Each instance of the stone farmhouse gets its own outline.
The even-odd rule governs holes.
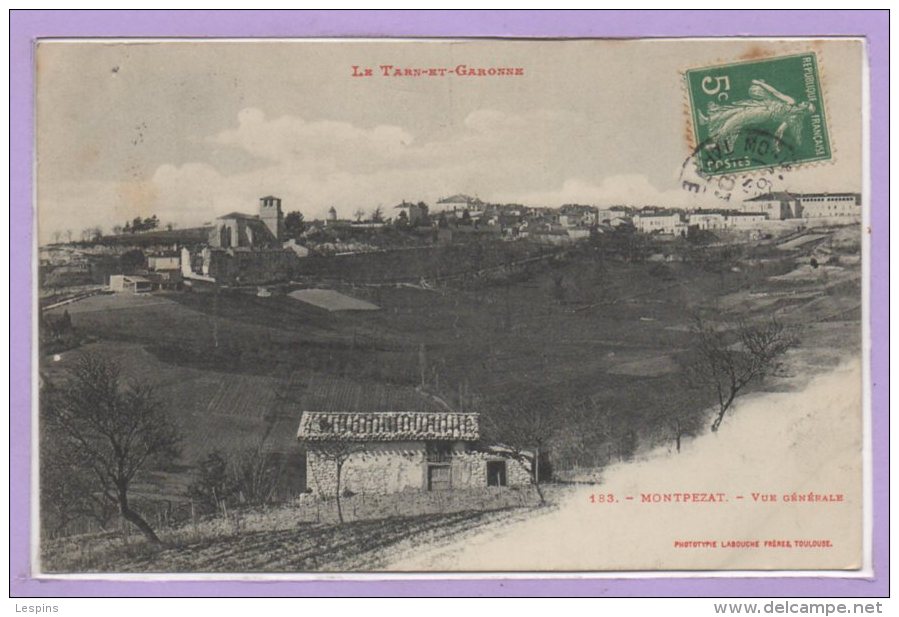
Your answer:
[[[530,473],[521,461],[505,454],[476,448],[480,438],[478,414],[450,412],[326,412],[304,411],[301,417],[297,438],[306,445],[306,484],[313,493],[328,497],[336,493],[337,463],[333,453],[342,452],[346,458],[341,469],[341,489],[359,494],[388,494],[406,491],[431,491],[496,486],[517,486],[530,484]]]

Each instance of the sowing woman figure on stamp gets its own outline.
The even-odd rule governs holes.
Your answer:
[[[699,112],[700,124],[708,126],[709,135],[713,137],[717,144],[723,144],[728,152],[732,150],[739,134],[745,129],[760,126],[778,125],[775,134],[775,150],[780,151],[782,143],[788,143],[793,147],[801,146],[802,134],[802,120],[807,114],[814,113],[815,109],[814,105],[808,102],[796,103],[795,99],[782,93],[762,80],[754,79],[748,89],[749,98],[727,104],[709,103],[706,116]]]

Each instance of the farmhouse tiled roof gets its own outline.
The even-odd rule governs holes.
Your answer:
[[[479,437],[478,413],[432,412],[391,412],[373,413],[304,411],[301,417],[297,438],[304,441],[350,441],[367,442],[441,440],[477,441]]]

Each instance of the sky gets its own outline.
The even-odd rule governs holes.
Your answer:
[[[565,41],[434,40],[404,41],[41,41],[36,54],[37,198],[40,242],[48,242],[54,233],[100,225],[106,232],[134,217],[153,215],[181,227],[200,225],[233,210],[255,213],[259,197],[271,194],[282,197],[284,211],[300,210],[308,218],[322,218],[332,205],[344,219],[379,206],[388,211],[402,200],[434,202],[459,191],[492,202],[550,206],[572,203],[680,206],[724,204],[709,195],[698,197],[681,189],[680,172],[691,151],[688,104],[683,85],[683,70],[758,56],[816,51],[821,68],[834,161],[791,171],[775,188],[799,191],[861,191],[861,43],[848,40],[743,40]],[[522,68],[523,76],[383,77],[381,66],[452,69],[460,66]],[[372,69],[372,77],[353,77],[353,66]]]

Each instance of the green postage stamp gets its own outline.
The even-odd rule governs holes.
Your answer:
[[[828,133],[817,61],[814,52],[748,61],[689,70],[686,75],[696,146],[695,156],[700,172],[710,176],[831,159],[832,151]]]

